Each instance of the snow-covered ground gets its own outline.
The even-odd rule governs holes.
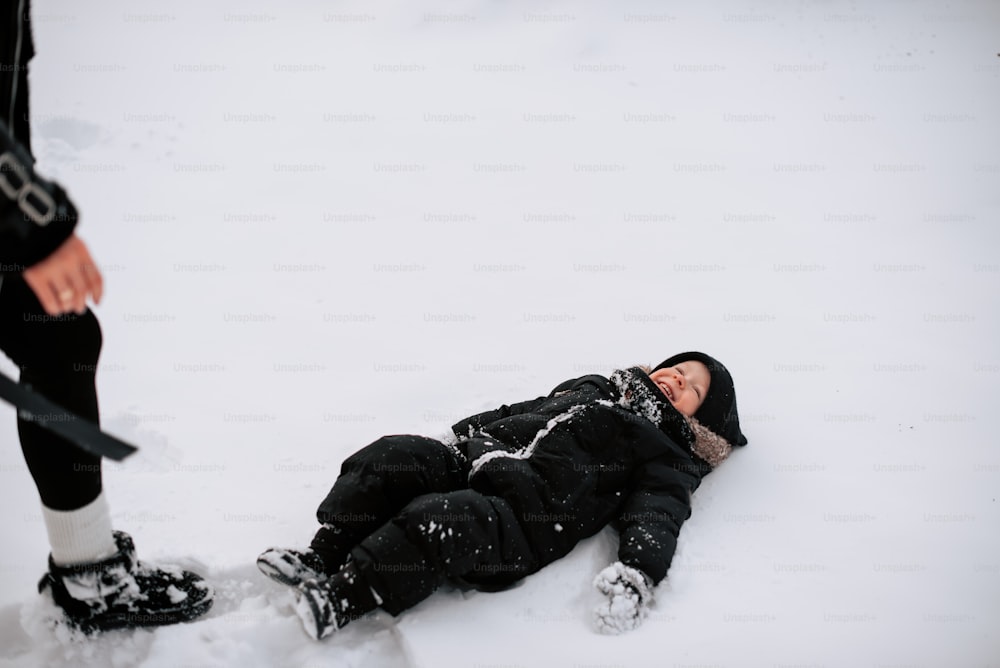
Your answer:
[[[1000,378],[998,295],[1000,284],[1000,5],[991,0],[935,2],[471,2],[94,2],[35,0],[34,144],[42,171],[63,181],[84,214],[80,231],[105,270],[107,298],[97,309],[106,337],[99,382],[105,427],[143,447],[138,456],[106,466],[105,485],[117,527],[133,534],[142,558],[195,566],[216,585],[219,600],[206,620],[67,644],[43,629],[44,608],[34,590],[48,551],[36,493],[19,453],[12,410],[0,406],[0,648],[2,666],[671,666],[675,667],[996,666],[1000,652],[1000,456],[987,429]],[[616,537],[609,529],[513,590],[491,594],[445,589],[397,619],[378,614],[325,643],[310,642],[291,611],[289,593],[256,573],[254,558],[268,545],[302,545],[315,531],[314,513],[346,455],[384,433],[439,433],[465,414],[541,394],[566,378],[662,358],[693,347],[720,357],[734,373],[749,445],[704,481],[652,616],[633,634],[605,638],[592,630],[593,574],[615,559]]]

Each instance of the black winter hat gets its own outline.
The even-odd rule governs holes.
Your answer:
[[[716,434],[724,438],[732,445],[746,445],[748,441],[740,429],[734,385],[731,375],[723,364],[706,354],[692,351],[674,355],[655,367],[654,371],[688,361],[699,361],[707,366],[712,376],[708,392],[702,404],[693,416],[696,420]]]

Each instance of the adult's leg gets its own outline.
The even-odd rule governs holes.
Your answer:
[[[350,456],[343,464],[338,478],[317,511],[317,518],[323,526],[312,541],[311,548],[322,557],[328,572],[335,572],[343,563],[351,549],[367,536],[398,514],[400,510],[416,498],[429,493],[447,492],[463,488],[467,485],[468,465],[457,450],[431,438],[411,435],[385,436]]]
[[[7,276],[0,285],[0,347],[20,368],[20,382],[72,412],[96,423],[99,419],[95,380],[102,339],[99,323],[92,312],[54,316],[47,315],[32,291],[20,277]],[[18,418],[18,430],[24,456],[41,498],[54,559],[59,563],[85,562],[112,553],[116,548],[111,532],[109,512],[102,493],[101,459],[83,451],[61,437],[31,421]]]
[[[112,532],[110,512],[102,491],[101,461],[33,422],[18,420],[22,449],[43,503],[43,515],[51,548],[49,569],[39,586],[62,609],[71,625],[88,633],[107,629],[168,624],[197,618],[211,607],[214,593],[199,575],[177,568],[159,569],[146,564],[139,568],[131,538],[122,532]],[[100,327],[92,312],[48,317],[30,289],[22,280],[7,278],[0,287],[0,346],[21,368],[20,380],[58,404],[95,423],[99,420],[95,383],[96,368],[102,341]]]

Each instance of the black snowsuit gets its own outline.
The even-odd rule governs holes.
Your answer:
[[[0,7],[0,232],[0,349],[20,367],[20,380],[58,404],[91,421],[98,422],[98,407],[95,384],[96,367],[102,341],[99,323],[92,312],[49,317],[21,275],[24,269],[47,257],[72,234],[78,217],[65,192],[57,185],[35,175],[30,145],[27,65],[34,52],[29,20],[30,9],[28,0],[11,0]],[[57,510],[75,510],[93,501],[101,491],[101,460],[82,451],[34,422],[18,419],[18,429],[25,458],[45,507]],[[52,216],[39,217],[51,208]]]
[[[566,555],[580,541],[613,522],[621,532],[619,560],[647,574],[655,584],[665,577],[673,556],[680,527],[690,514],[690,496],[711,467],[690,449],[692,437],[682,416],[664,398],[660,404],[664,418],[659,425],[619,405],[620,392],[606,377],[592,375],[564,382],[546,396],[468,417],[452,427],[459,440],[454,445],[418,436],[386,436],[347,458],[337,481],[317,512],[319,521],[335,526],[343,539],[355,546],[350,555],[382,601],[381,607],[395,615],[420,601],[449,577],[489,586],[507,585]]]

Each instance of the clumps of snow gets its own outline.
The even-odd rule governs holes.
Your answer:
[[[70,623],[62,611],[46,593],[33,598],[20,607],[20,629],[24,634],[15,643],[9,642],[14,629],[5,629],[3,635],[3,655],[0,659],[0,666],[49,666],[63,668],[82,666],[107,666],[122,668],[144,664],[154,643],[154,634],[145,630],[133,630],[86,634]]]
[[[188,594],[178,588],[174,585],[170,585],[166,590],[166,593],[171,603],[177,604],[188,598]]]
[[[660,405],[660,398],[655,396],[647,387],[636,378],[634,372],[630,370],[615,370],[611,375],[610,380],[618,390],[620,394],[618,404],[624,408],[645,418],[655,425],[659,425],[663,418],[663,414]]]
[[[30,638],[35,641],[50,642],[54,639],[58,644],[63,645],[86,640],[87,635],[70,625],[61,608],[57,606],[50,596],[46,593],[25,604],[21,609],[21,626]]]
[[[169,564],[165,565],[161,564],[148,564],[144,562],[139,562],[137,570],[141,573],[153,573],[156,571],[160,571],[169,576],[173,579],[179,581],[184,580],[184,571],[180,566]]]
[[[89,570],[60,576],[63,584],[70,596],[77,600],[91,602],[95,605],[101,604],[101,599],[120,591],[125,597],[131,594],[131,589],[135,589],[135,580],[124,564],[116,564],[100,570]]]

